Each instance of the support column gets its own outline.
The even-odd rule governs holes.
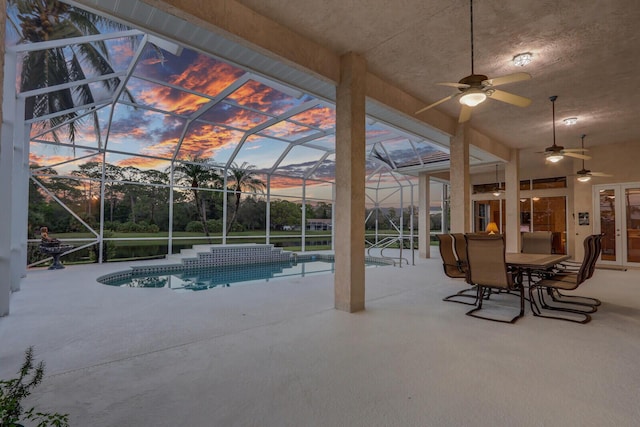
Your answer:
[[[28,202],[30,171],[29,166],[29,149],[28,138],[30,125],[25,126],[22,120],[16,120],[13,133],[14,146],[13,150],[12,177],[12,188],[13,198],[10,208],[12,213],[11,226],[11,292],[20,291],[20,283],[22,278],[26,277],[27,271],[28,229]],[[17,99],[15,112],[25,112],[25,99]]]
[[[505,193],[506,203],[506,219],[504,232],[505,236],[506,252],[520,252],[521,247],[520,230],[520,208],[519,157],[519,149],[511,149],[510,161],[506,163],[505,172],[505,185],[506,189]]]
[[[419,173],[419,184],[418,189],[419,193],[418,218],[418,235],[419,257],[422,258],[430,258],[430,176],[426,173]]]
[[[365,92],[366,64],[364,58],[354,53],[347,53],[341,57],[340,74],[340,82],[337,88],[336,117],[336,164],[335,269],[335,279],[334,288],[336,309],[351,312],[364,311],[365,291],[364,257],[365,253],[365,142]]]
[[[15,122],[15,65],[16,57],[15,53],[10,53],[8,62],[12,65],[5,64],[5,46],[6,2],[1,0],[0,20],[0,38],[2,42],[0,46],[0,78],[3,83],[0,89],[2,100],[0,107],[1,126],[0,131],[0,198],[5,205],[4,209],[0,209],[0,317],[9,315],[10,297],[12,291],[17,285],[12,283],[15,267],[12,263],[12,238],[13,234],[11,222],[14,216],[13,212],[17,207],[15,201],[16,194],[14,185],[17,178],[13,176],[14,150],[15,146],[18,142],[14,140],[13,133]]]
[[[470,210],[470,186],[469,163],[469,124],[458,124],[456,135],[451,139],[450,148],[450,228],[452,233],[466,233],[471,231]]]

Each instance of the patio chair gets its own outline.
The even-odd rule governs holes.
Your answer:
[[[522,233],[522,253],[530,253],[551,254],[552,252],[553,233],[549,231],[535,231],[533,232],[526,232]]]
[[[598,239],[597,235],[586,236],[584,241],[585,255],[578,271],[559,271],[550,277],[544,277],[529,284],[529,295],[532,312],[536,316],[568,321],[585,324],[591,320],[590,314],[596,312],[600,301],[594,298],[575,296],[569,296],[559,292],[564,291],[571,291],[577,289],[589,276],[592,267],[595,263],[599,254],[596,243]],[[563,304],[561,306],[551,305],[544,300],[544,292],[551,296],[554,302]],[[558,311],[565,313],[565,317],[544,314],[542,310]],[[583,301],[564,301],[560,298],[581,299]],[[587,306],[590,309],[581,309],[576,306]],[[583,300],[594,300],[591,304]],[[537,291],[537,303],[534,295]]]
[[[454,247],[457,259],[458,259],[459,267],[462,271],[466,272],[467,267],[466,248],[466,241],[463,233],[451,233],[454,241]]]
[[[454,251],[455,237],[450,234],[438,234],[440,254],[443,262],[444,271],[447,276],[453,278],[466,278],[466,273],[465,269],[456,255]],[[444,298],[443,301],[452,302],[468,305],[475,305],[476,295],[466,294],[470,291],[474,291],[473,288],[468,287]],[[461,301],[457,299],[458,297],[469,298],[473,298],[474,302]]]
[[[587,236],[584,241],[584,257],[589,259],[589,265],[587,274],[585,280],[591,278],[594,272],[596,263],[600,256],[602,246],[601,242],[604,234],[598,234]],[[548,293],[554,302],[565,303],[591,307],[596,307],[601,305],[601,301],[596,298],[564,294],[557,289],[549,289]],[[574,263],[563,263],[558,267],[557,272],[572,273],[577,273],[582,265]]]
[[[466,314],[473,317],[505,323],[514,323],[524,315],[524,292],[522,284],[517,283],[508,268],[505,259],[505,243],[503,235],[465,235],[468,265],[467,278],[468,283],[477,287],[477,306]],[[503,295],[512,295],[509,291],[515,291],[519,295],[520,303],[520,312],[510,320],[482,316],[477,313],[483,309],[483,297],[485,290],[508,291]]]
[[[447,276],[453,278],[465,278],[466,276],[465,272],[460,267],[460,265],[454,251],[454,237],[450,234],[438,234],[437,237],[439,241],[439,247],[440,253],[443,263],[444,271]]]

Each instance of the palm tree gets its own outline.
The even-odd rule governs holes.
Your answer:
[[[205,235],[209,237],[209,232],[207,224],[206,208],[205,199],[200,198],[198,190],[200,188],[214,187],[219,186],[221,181],[220,176],[212,168],[210,159],[203,159],[196,155],[189,159],[189,163],[181,163],[174,167],[174,171],[178,173],[178,177],[177,182],[190,187],[194,197],[194,201],[199,218],[202,223]]]
[[[18,23],[10,21],[22,38],[18,43],[36,43],[59,39],[100,34],[100,29],[126,30],[126,26],[67,4],[57,0],[8,0],[8,4],[16,7]],[[88,71],[102,75],[115,72],[110,64],[108,49],[103,41],[94,41],[71,46],[32,51],[23,56],[20,86],[21,92],[82,80],[86,78],[84,64]],[[25,120],[71,109],[77,104],[84,105],[95,102],[94,94],[88,83],[78,86],[31,97],[26,100]],[[77,112],[71,111],[49,119],[49,126],[53,128],[68,121],[68,138],[71,143],[75,142]],[[114,92],[120,83],[119,77],[100,81],[106,90]],[[101,145],[100,132],[96,113],[94,111],[95,130],[99,146]],[[59,134],[54,130],[51,135],[59,143]],[[130,100],[134,102],[132,95],[125,91]]]
[[[235,199],[235,207],[233,215],[227,226],[227,234],[229,233],[237,217],[241,199],[242,192],[263,192],[265,188],[264,182],[258,178],[255,178],[254,165],[248,165],[248,162],[243,162],[239,168],[236,163],[233,163],[230,169],[230,178],[232,182],[228,187],[234,193]]]

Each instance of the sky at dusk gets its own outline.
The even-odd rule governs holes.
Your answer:
[[[270,173],[272,193],[300,198],[302,179],[319,185],[307,187],[307,197],[330,198],[335,172],[335,107],[331,103],[266,79],[222,60],[185,48],[177,56],[147,43],[138,59],[135,54],[143,36],[131,38],[114,38],[106,42],[112,67],[116,71],[133,71],[122,79],[126,80],[125,90],[114,103],[113,94],[101,88],[99,83],[92,84],[97,102],[105,102],[96,111],[83,117],[77,131],[74,147],[63,138],[58,144],[42,123],[34,122],[31,129],[30,160],[33,165],[50,166],[63,175],[90,161],[101,161],[100,149],[107,149],[106,162],[119,166],[166,171],[174,158],[179,161],[190,161],[197,158],[221,168],[244,164],[251,165],[259,176],[266,177]],[[389,168],[415,165],[421,162],[448,160],[448,155],[438,150],[429,142],[373,120],[367,120],[367,154],[376,153],[367,160],[368,187],[397,186],[398,179],[406,185],[407,177],[393,177],[388,173]],[[87,77],[97,74],[85,64]],[[382,176],[374,176],[375,171],[387,172]]]

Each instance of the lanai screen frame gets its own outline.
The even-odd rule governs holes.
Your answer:
[[[422,165],[428,163],[448,160],[447,154],[437,144],[403,130],[369,117],[368,121],[367,144],[368,161],[374,166],[374,172],[368,173],[366,187],[368,192],[374,191],[375,196],[366,196],[376,204],[384,175],[404,194],[404,187],[410,188],[410,207],[414,206],[413,194],[416,181],[395,171],[400,167]],[[5,98],[15,99],[15,108],[5,110],[5,117],[12,121],[14,147],[20,145],[19,141],[25,141],[23,159],[28,159],[30,143],[43,135],[30,138],[30,125],[47,117],[24,121],[25,98],[40,93],[58,90],[62,86],[56,86],[23,93],[16,93],[16,87],[7,83],[11,76],[17,77],[18,57],[26,51],[124,37],[140,37],[141,41],[128,70],[113,73],[125,83],[111,98],[90,106],[78,106],[75,110],[80,111],[89,107],[102,108],[112,107],[108,127],[110,127],[114,107],[122,101],[119,97],[125,85],[134,74],[135,65],[146,48],[146,42],[150,40],[159,45],[174,46],[179,50],[185,48],[172,42],[164,41],[139,30],[127,31],[23,45],[8,46],[6,58]],[[134,155],[130,153],[120,153],[107,147],[84,147],[79,143],[74,149],[90,149],[102,156],[102,174],[100,180],[100,222],[98,230],[94,230],[69,208],[69,212],[96,236],[94,240],[76,249],[82,248],[98,243],[101,251],[104,239],[105,193],[105,178],[106,158],[109,153]],[[278,176],[278,167],[292,149],[306,143],[313,145],[313,140],[335,134],[335,122],[329,130],[316,129],[316,134],[291,141],[270,169],[259,171],[266,175],[268,181]],[[244,146],[248,136],[255,134],[266,127],[261,124],[244,133],[243,139],[237,144],[235,151],[225,165],[218,165],[223,171],[225,181],[224,192],[223,224],[227,224],[228,206],[227,187],[228,172],[237,154]],[[308,182],[327,183],[335,187],[333,180],[319,179],[313,176],[319,166],[335,153],[335,149],[326,151],[303,176],[302,205],[306,203],[306,188]],[[167,186],[170,190],[169,236],[155,239],[168,241],[169,254],[174,240],[172,214],[175,184],[173,174],[178,148],[171,159],[171,180]],[[279,89],[296,91],[257,73],[233,64],[244,71],[243,76],[234,83],[239,88],[244,81],[252,79]],[[316,105],[323,105],[334,109],[333,101],[318,98],[308,94],[301,94],[310,99],[302,105],[311,108]],[[71,84],[91,84],[113,76],[95,76]],[[285,112],[269,121],[274,124],[291,117],[298,110]],[[301,225],[302,250],[305,250],[305,219],[303,210]],[[270,227],[267,206],[266,239],[268,244]],[[445,154],[436,159],[428,159],[435,151]],[[227,228],[223,227],[222,243],[227,243]],[[208,53],[198,52],[218,60],[231,63]],[[331,204],[335,210],[335,191],[332,191]],[[400,197],[400,211],[402,216],[405,201]],[[413,218],[412,214],[410,237],[413,242]],[[268,185],[266,198],[270,198],[272,186]],[[30,176],[33,181],[37,181],[37,171]],[[153,157],[138,153],[135,157]],[[403,145],[404,148],[392,148],[393,145]],[[187,91],[194,95],[202,95],[193,91]],[[212,108],[216,99],[210,99]],[[401,226],[399,233],[402,238],[403,232]],[[103,258],[100,252],[99,262]],[[305,111],[302,106],[298,111]],[[87,111],[87,116],[93,112]]]

